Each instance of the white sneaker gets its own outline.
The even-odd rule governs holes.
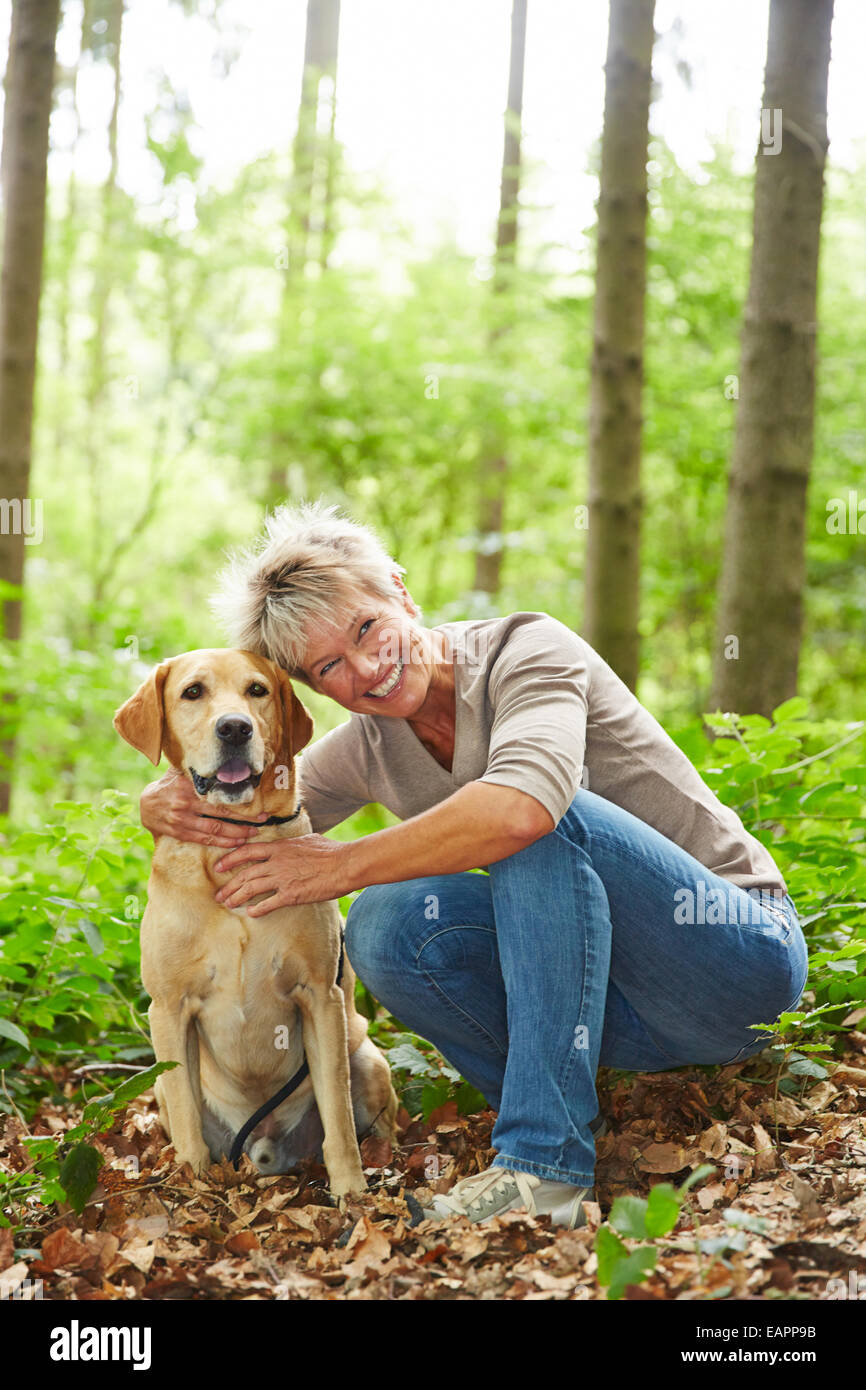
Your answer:
[[[433,1219],[465,1214],[471,1221],[481,1223],[507,1211],[525,1209],[531,1216],[550,1215],[553,1224],[575,1229],[586,1224],[586,1216],[583,1206],[584,1199],[593,1200],[592,1189],[539,1178],[533,1174],[497,1167],[492,1167],[458,1181],[446,1194],[436,1194],[430,1206],[422,1209],[425,1217]]]

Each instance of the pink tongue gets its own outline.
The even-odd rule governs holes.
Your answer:
[[[247,762],[239,758],[234,758],[221,767],[217,772],[217,780],[224,783],[235,783],[249,778],[251,770]]]

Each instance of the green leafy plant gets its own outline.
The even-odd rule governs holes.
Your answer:
[[[845,1033],[841,1012],[863,1005],[866,996],[866,767],[862,764],[866,724],[809,720],[807,701],[797,696],[776,708],[772,718],[714,713],[705,719],[718,736],[708,748],[689,738],[684,739],[704,778],[721,800],[737,811],[749,832],[767,846],[783,873],[811,950],[808,987],[816,1007],[785,1016],[784,1032],[793,1038],[798,1033],[819,1031],[828,1038]]]
[[[130,1102],[152,1086],[160,1074],[177,1066],[176,1061],[151,1065],[124,1081],[111,1092],[94,1099],[85,1105],[82,1120],[59,1136],[28,1137],[21,1140],[31,1160],[22,1170],[0,1172],[1,1226],[24,1227],[27,1206],[34,1198],[40,1205],[49,1205],[55,1202],[68,1203],[79,1215],[96,1185],[103,1158],[91,1141],[98,1135],[112,1127]]]
[[[397,1092],[410,1115],[420,1111],[426,1121],[434,1110],[452,1099],[456,1100],[458,1113],[467,1114],[485,1108],[486,1102],[479,1091],[461,1078],[460,1073],[448,1063],[432,1045],[410,1033],[392,1035],[393,1044],[386,1052]]]
[[[6,1068],[9,1099],[0,1095],[0,1109],[18,1108],[30,1113],[44,1094],[53,1094],[52,1067],[72,1064],[83,1056],[105,1061],[147,1062],[153,1054],[143,1012],[146,999],[139,978],[138,925],[144,904],[143,886],[147,878],[146,832],[131,822],[129,800],[122,792],[105,791],[100,803],[57,802],[58,820],[10,837],[0,856],[0,1068]]]
[[[595,1248],[598,1260],[598,1280],[601,1285],[607,1287],[609,1299],[621,1299],[627,1285],[642,1283],[656,1266],[659,1251],[655,1244],[629,1248],[624,1240],[640,1241],[655,1240],[670,1233],[676,1226],[688,1192],[694,1185],[715,1171],[714,1165],[706,1164],[696,1168],[679,1188],[664,1182],[653,1185],[647,1199],[628,1195],[617,1198],[613,1204],[608,1223],[602,1225],[596,1233]]]

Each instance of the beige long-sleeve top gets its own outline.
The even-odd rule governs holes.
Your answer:
[[[508,786],[535,796],[557,823],[583,786],[632,813],[687,851],[707,868],[740,887],[788,889],[769,852],[717,798],[682,751],[607,664],[577,633],[546,613],[525,611],[498,618],[445,622],[434,630],[444,632],[454,664],[456,724],[452,772],[437,763],[404,719],[358,713],[302,751],[298,767],[300,785],[314,832],[323,833],[369,802],[380,802],[403,821],[430,808],[473,780]]]

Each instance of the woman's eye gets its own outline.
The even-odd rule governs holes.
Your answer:
[[[193,700],[198,699],[202,693],[202,687],[200,683],[195,683],[186,688],[182,693],[182,698]]]
[[[324,677],[333,666],[336,665],[339,659],[338,657],[321,669],[320,674],[320,678]],[[359,630],[359,636],[365,635],[365,630],[377,620],[375,619],[367,619],[361,626]]]

